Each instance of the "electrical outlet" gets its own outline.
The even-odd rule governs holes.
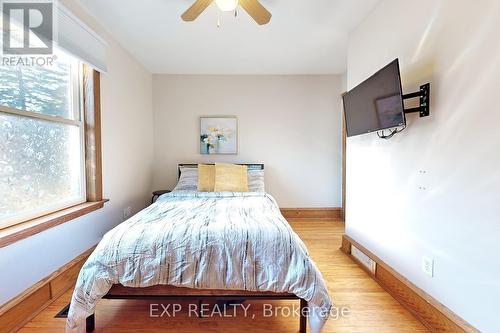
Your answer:
[[[123,211],[123,220],[125,220],[129,218],[132,214],[132,208],[129,206],[130,207],[126,207]]]
[[[434,259],[427,257],[423,257],[422,260],[422,268],[423,272],[431,277],[433,277],[434,273]]]

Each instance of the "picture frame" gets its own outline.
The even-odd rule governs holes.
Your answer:
[[[200,153],[202,155],[238,155],[238,118],[235,116],[200,116],[200,131],[199,135]]]

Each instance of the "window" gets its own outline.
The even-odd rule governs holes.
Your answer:
[[[72,56],[56,50],[56,59],[52,66],[0,66],[0,229],[16,224],[87,201],[85,173],[85,128],[83,108],[83,73],[82,64]]]

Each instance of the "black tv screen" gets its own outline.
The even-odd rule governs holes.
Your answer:
[[[343,96],[344,110],[346,122],[347,135],[349,137],[395,127],[406,125],[398,59],[396,59],[366,80],[351,90]]]

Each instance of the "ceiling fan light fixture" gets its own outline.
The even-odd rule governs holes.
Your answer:
[[[239,0],[215,0],[216,3],[220,10],[224,12],[228,12],[233,11],[237,8]]]

